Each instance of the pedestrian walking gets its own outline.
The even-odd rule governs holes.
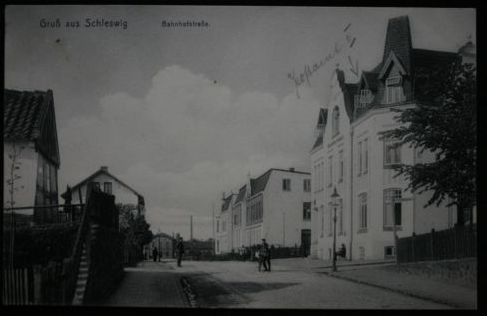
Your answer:
[[[261,250],[261,245],[257,245],[254,255],[254,256],[258,263],[258,270],[260,273],[262,269],[263,259],[264,259],[263,254]]]
[[[265,271],[271,271],[271,255],[270,248],[267,242],[266,243],[266,239],[262,239],[262,244],[261,248],[263,253],[263,264]]]
[[[153,247],[152,253],[153,261],[155,262],[157,261],[158,253],[157,248],[155,247]]]
[[[176,245],[177,255],[177,266],[180,267],[181,267],[181,263],[184,252],[184,246],[182,238],[183,237],[179,237],[178,241]]]

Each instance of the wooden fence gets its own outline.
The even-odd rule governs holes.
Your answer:
[[[29,305],[34,303],[33,272],[31,268],[24,268],[14,269],[4,268],[3,271],[3,293],[2,291],[3,304],[8,305]]]
[[[399,238],[397,245],[397,258],[399,263],[410,262],[436,260],[442,260],[460,258],[477,257],[477,234],[476,225],[461,227],[460,226],[445,230],[439,231],[433,230],[429,233],[417,235],[413,234],[411,237]]]

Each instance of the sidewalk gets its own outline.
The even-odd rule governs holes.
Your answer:
[[[332,267],[331,262],[322,260],[302,258],[291,258],[289,259],[278,259],[274,260],[273,264],[281,268],[299,269],[306,270],[312,272],[324,273],[329,276],[375,287],[384,289],[413,297],[427,300],[463,309],[477,309],[477,291],[470,288],[439,281],[429,279],[425,277],[400,273],[386,267],[394,264],[394,261],[337,261],[337,272],[332,272]]]

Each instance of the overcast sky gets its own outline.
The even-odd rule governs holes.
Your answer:
[[[220,208],[222,191],[235,191],[244,184],[248,173],[255,177],[272,167],[309,171],[309,155],[319,106],[326,106],[331,74],[337,63],[345,70],[348,82],[358,79],[349,69],[348,56],[364,71],[373,68],[382,58],[387,20],[392,17],[409,14],[414,48],[455,51],[471,37],[476,43],[476,17],[474,9],[255,7],[110,6],[8,6],[6,10],[5,61],[5,88],[24,90],[53,90],[61,159],[59,187],[62,193],[67,184],[74,185],[105,165],[115,175],[145,196],[147,211],[146,217],[154,232],[181,233],[185,239],[189,237],[189,216],[194,215],[194,237],[207,238],[212,236],[211,214],[213,205]],[[344,43],[345,32],[357,41],[316,71],[296,94],[295,83],[287,77],[290,72],[301,73],[305,65],[312,66],[334,50],[335,43]],[[84,28],[86,18],[127,21],[128,28]],[[208,27],[162,28],[163,21],[207,21]],[[41,19],[48,21],[60,20],[61,27],[41,28]],[[80,27],[72,29],[64,27],[67,21],[80,21]]]

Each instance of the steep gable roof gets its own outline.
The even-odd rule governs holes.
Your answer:
[[[377,72],[367,71],[363,71],[361,76],[361,80],[366,83],[367,86],[371,91],[376,92],[378,88],[379,82],[379,77],[378,79],[379,74]]]
[[[320,107],[316,129],[322,129],[323,131],[319,133],[312,148],[312,150],[318,147],[323,144],[323,138],[324,127],[326,126],[328,110]]]
[[[142,195],[122,181],[110,173],[108,171],[106,167],[101,167],[100,169],[88,177],[83,180],[72,187],[71,186],[71,191],[74,192],[81,186],[89,182],[96,177],[101,174],[104,174],[110,177],[129,190],[135,195],[139,197],[139,201],[142,201],[141,205],[142,204],[143,204],[144,199]],[[65,198],[67,192],[66,192],[62,194],[61,193],[61,197]]]
[[[394,52],[395,51],[391,51],[387,59],[383,64],[383,66],[379,74],[379,79],[381,79],[387,74],[388,70],[392,63],[397,66],[401,75],[405,75],[408,74],[408,73],[402,63],[397,57]]]
[[[251,196],[252,196],[264,190],[270,177],[272,170],[273,169],[270,169],[262,175],[255,179],[251,179]]]
[[[223,199],[222,210],[223,211],[224,211],[228,210],[232,200],[234,194],[233,193],[231,194],[225,198]]]
[[[239,190],[237,197],[235,201],[235,205],[236,204],[244,200],[246,193],[246,185],[242,186]]]
[[[382,61],[385,62],[389,56],[392,51],[404,67],[407,73],[411,73],[411,54],[412,44],[409,20],[409,16],[402,16],[390,19],[389,19],[387,28],[385,45],[383,55]]]
[[[357,84],[349,83],[345,83],[345,78],[344,71],[340,70],[341,69],[336,69],[337,78],[340,88],[342,91],[344,97],[344,101],[345,109],[350,120],[352,119],[354,103],[354,96],[356,92],[357,86]]]
[[[53,97],[52,91],[20,91],[5,89],[4,94],[4,128],[3,133],[4,141],[32,141],[36,143],[36,148],[40,151],[58,167],[60,164],[60,160]]]

